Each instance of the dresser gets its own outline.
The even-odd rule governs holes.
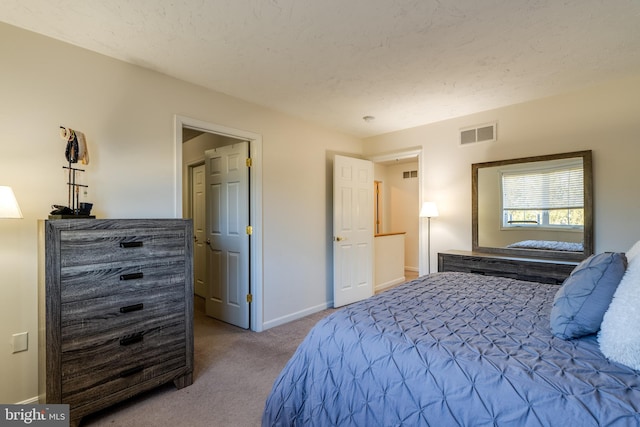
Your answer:
[[[172,381],[178,389],[192,384],[193,362],[193,315],[192,224],[190,220],[166,219],[101,220],[97,219],[60,219],[39,222],[39,403],[62,403],[70,405],[71,425],[77,425],[83,416],[160,385]]]
[[[561,284],[570,274],[577,265],[578,261],[563,261],[540,258],[513,257],[487,253],[451,250],[446,252],[438,253],[438,272],[445,272],[449,271],[458,272],[464,272],[512,278],[520,280],[554,284]]]

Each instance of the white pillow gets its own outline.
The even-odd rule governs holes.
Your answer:
[[[623,364],[639,371],[640,369],[640,262],[629,262],[627,269],[617,288],[610,305],[604,315],[598,336],[598,341],[602,352],[609,360]]]
[[[630,263],[639,255],[640,255],[640,241],[638,241],[626,252],[627,262]]]

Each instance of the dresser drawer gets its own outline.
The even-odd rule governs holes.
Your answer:
[[[63,379],[86,374],[111,366],[115,369],[121,369],[120,365],[151,356],[156,353],[163,354],[163,348],[180,343],[184,344],[184,335],[179,332],[184,330],[184,318],[167,317],[144,322],[133,327],[118,329],[105,334],[82,338],[63,344],[61,354]]]
[[[143,260],[122,261],[117,263],[102,264],[98,265],[65,267],[61,271],[61,302],[64,303],[102,297],[126,292],[139,291],[145,291],[154,292],[159,289],[169,286],[184,287],[186,269],[184,257],[170,257],[158,260],[154,258]]]
[[[184,330],[184,322],[174,324],[163,322],[156,322],[152,327],[139,331],[139,335],[131,335],[115,339],[107,339],[90,347],[73,351],[62,351],[62,393],[63,401],[72,405],[79,404],[91,397],[84,392],[92,389],[97,392],[100,387],[106,393],[113,393],[129,386],[132,381],[147,380],[186,364],[186,358]],[[132,339],[139,336],[139,339]]]
[[[69,266],[90,265],[112,262],[138,260],[143,260],[151,258],[185,256],[185,234],[183,229],[137,229],[109,230],[61,231],[60,259],[62,268]]]
[[[442,264],[442,271],[448,271],[463,272],[487,275],[506,277],[518,278],[519,266],[516,264],[504,262],[498,259],[491,259],[476,257],[466,257],[444,256]]]
[[[162,384],[167,381],[159,381],[155,379],[168,374],[178,377],[189,374],[191,369],[186,368],[186,361],[184,355],[173,359],[164,359],[159,363],[138,365],[134,364],[128,370],[116,371],[110,371],[102,379],[102,383],[95,381],[96,377],[90,374],[86,378],[80,378],[63,385],[62,396],[61,400],[79,412],[91,412],[95,410],[86,410],[83,406],[93,406],[101,400],[107,399],[119,392],[127,390],[126,395],[136,395],[129,390],[138,388],[140,392]],[[153,362],[152,358],[146,361]],[[116,401],[123,400],[119,397]],[[84,382],[85,379],[89,382]]]
[[[122,333],[117,331],[138,325],[142,322],[153,321],[160,318],[178,316],[184,318],[185,312],[184,289],[177,286],[158,288],[152,293],[143,290],[63,304],[61,315],[61,334],[63,350],[70,345],[79,346],[92,337],[107,337]]]

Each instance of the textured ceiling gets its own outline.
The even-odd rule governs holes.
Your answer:
[[[361,137],[379,134],[575,90],[593,84],[640,73],[640,0],[193,0],[1,0],[0,21],[23,28],[138,65]],[[376,116],[374,121],[364,122],[362,116]]]

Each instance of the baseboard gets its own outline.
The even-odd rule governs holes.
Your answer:
[[[263,323],[263,330],[266,330],[296,320],[329,308],[333,307],[333,301],[329,301],[329,302],[305,309],[270,321]]]
[[[21,405],[34,404],[38,404],[39,400],[38,396],[36,396],[29,399],[19,402],[18,402],[15,404]]]
[[[393,280],[383,283],[380,284],[375,287],[375,291],[378,292],[393,286],[397,285],[406,281],[406,280],[405,276],[402,276]]]
[[[405,266],[404,269],[405,271],[418,272],[419,272],[419,268],[417,267],[413,267]]]

